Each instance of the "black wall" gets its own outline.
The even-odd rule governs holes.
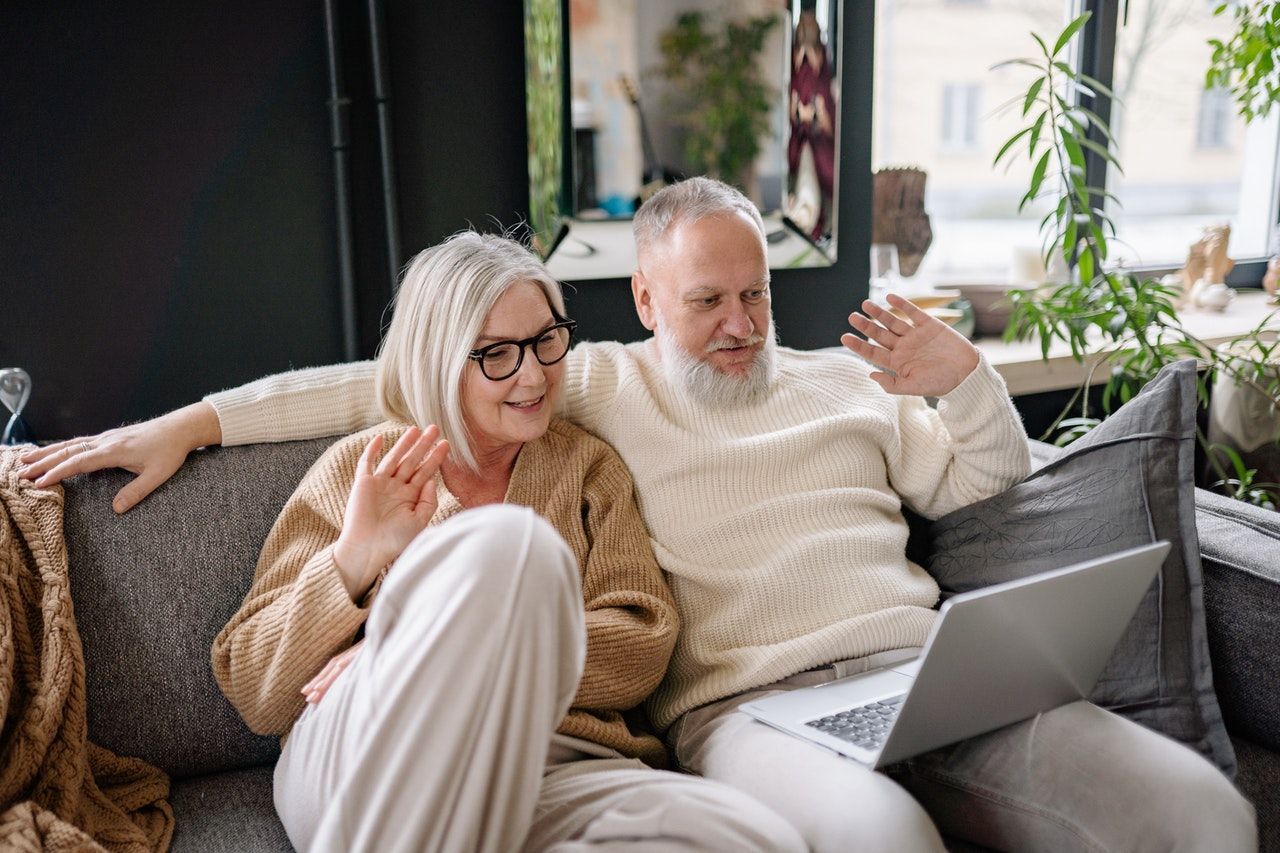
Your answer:
[[[22,366],[34,377],[27,421],[41,440],[89,432],[163,412],[214,390],[287,368],[338,361],[343,352],[324,6],[319,0],[229,1],[161,5],[124,1],[113,4],[36,5],[7,11],[0,43],[0,366]],[[341,70],[350,94],[350,163],[360,355],[372,355],[391,290],[391,275],[412,253],[468,225],[488,229],[515,224],[527,213],[521,2],[387,2],[386,14],[401,252],[393,263],[386,251],[366,3],[338,0]],[[846,75],[839,226],[842,261],[831,270],[776,271],[773,303],[783,343],[805,348],[834,344],[865,284],[870,201],[871,4],[846,3]],[[580,282],[568,289],[571,310],[590,338],[636,339],[645,333],[634,316],[627,281]]]

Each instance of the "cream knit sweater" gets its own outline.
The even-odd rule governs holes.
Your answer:
[[[654,722],[664,729],[690,709],[832,661],[922,644],[932,623],[939,588],[925,572],[904,557],[908,528],[900,510],[903,502],[930,518],[999,492],[1026,476],[1030,469],[1026,437],[1001,379],[985,360],[933,410],[921,398],[888,396],[869,376],[870,367],[845,353],[778,350],[778,378],[765,398],[746,407],[715,411],[688,399],[664,380],[654,340],[626,345],[609,342],[578,345],[567,357],[565,415],[612,444],[633,472],[639,504],[661,566],[669,573],[683,628],[666,678],[649,702]],[[369,362],[287,373],[206,398],[219,411],[224,445],[337,433],[379,419],[372,401],[373,364]]]

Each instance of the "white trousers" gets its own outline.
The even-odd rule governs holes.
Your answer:
[[[797,831],[768,809],[734,788],[694,777],[654,770],[603,747],[553,734],[576,694],[585,656],[585,630],[578,567],[565,541],[531,509],[494,505],[466,512],[420,535],[391,568],[367,621],[365,646],[317,705],[307,707],[289,735],[275,773],[275,805],[292,843],[301,851],[420,851],[737,850],[781,851],[806,849]]]

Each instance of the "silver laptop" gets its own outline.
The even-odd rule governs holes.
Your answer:
[[[910,661],[810,688],[795,690],[742,705],[739,710],[773,727],[873,767],[885,766],[1025,719],[1088,695],[1170,549],[1168,542],[1157,542],[1099,559],[954,596],[944,603],[920,654]]]

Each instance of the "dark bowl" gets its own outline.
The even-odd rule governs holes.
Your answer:
[[[969,300],[973,307],[975,322],[975,335],[979,337],[997,337],[1002,335],[1011,313],[1011,305],[1007,298],[1007,294],[1012,288],[1007,284],[979,283],[948,283],[946,287],[960,291],[963,296]]]

